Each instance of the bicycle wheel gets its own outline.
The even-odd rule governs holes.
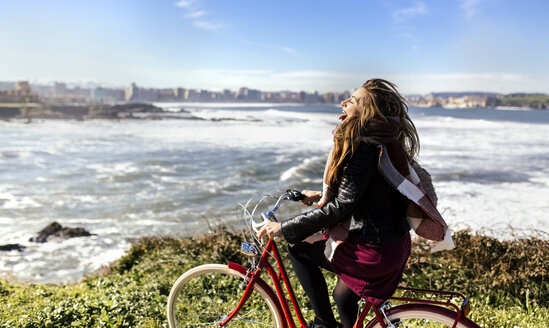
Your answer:
[[[399,328],[428,328],[453,327],[457,313],[447,308],[426,304],[409,303],[393,307],[386,312],[389,321]],[[475,323],[466,317],[462,317],[456,327],[461,328],[481,328]],[[378,328],[382,326],[374,319],[367,324],[365,328]]]
[[[182,275],[173,286],[168,299],[168,320],[171,328],[188,327],[216,327],[238,304],[243,294],[245,286],[243,283],[245,276],[236,270],[230,269],[227,265],[215,264],[206,264],[191,269]],[[278,300],[273,300],[265,290],[256,283],[252,294],[238,314],[229,323],[229,327],[283,327],[282,317],[276,306]]]

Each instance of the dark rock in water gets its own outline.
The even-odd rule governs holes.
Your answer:
[[[15,118],[19,115],[21,114],[21,109],[16,106],[12,106],[14,107],[0,107],[0,119],[6,119]]]
[[[22,252],[25,248],[26,247],[19,244],[7,244],[5,245],[0,245],[0,251],[9,251],[16,250],[21,252],[21,250]]]
[[[163,112],[163,110],[162,109],[151,104],[143,103],[129,103],[125,104],[115,105],[110,108],[111,111],[118,112],[130,112],[137,113],[135,112],[144,113],[156,113]]]
[[[57,222],[53,222],[47,226],[37,234],[38,235],[29,239],[31,240],[28,241],[42,243],[49,241],[53,239],[59,239],[63,240],[75,237],[90,236],[92,235],[88,231],[84,229],[79,227],[75,228],[63,227]]]

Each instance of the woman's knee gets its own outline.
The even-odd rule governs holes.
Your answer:
[[[360,297],[353,291],[342,281],[338,278],[338,282],[332,293],[334,300],[339,307],[346,307],[351,306],[357,304],[360,299]]]

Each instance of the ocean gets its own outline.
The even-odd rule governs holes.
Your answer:
[[[75,281],[122,256],[134,240],[144,236],[188,236],[205,232],[219,224],[239,227],[242,217],[237,205],[255,196],[280,193],[289,188],[304,189],[320,189],[325,160],[331,146],[331,135],[341,109],[335,105],[161,103],[156,105],[172,112],[172,119],[70,121],[66,120],[0,121],[0,244],[19,243],[27,248],[23,251],[0,252],[0,277],[20,281],[61,283]],[[504,239],[532,235],[547,236],[549,229],[549,110],[535,110],[410,108],[410,114],[417,127],[421,141],[420,163],[431,172],[439,200],[438,208],[453,230],[467,228]],[[86,228],[93,236],[38,244],[28,240],[54,220],[64,226]],[[304,205],[290,204],[279,213],[282,219],[308,209]]]

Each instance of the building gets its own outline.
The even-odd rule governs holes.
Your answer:
[[[248,91],[248,101],[256,102],[260,102],[261,100],[261,96],[262,92],[258,90],[250,89]]]
[[[64,95],[68,94],[67,88],[65,83],[61,82],[55,82],[54,85],[53,92],[53,96],[56,97],[64,96]]]
[[[211,101],[211,96],[209,91],[204,89],[203,88],[200,92],[199,97],[199,101],[205,102],[210,101]]]
[[[243,101],[260,102],[262,99],[262,92],[258,90],[250,89],[246,87],[241,87],[234,98],[238,101]]]
[[[235,98],[235,93],[228,89],[224,89],[222,93],[222,98],[220,98],[224,101],[233,101]]]
[[[334,103],[336,102],[336,98],[334,93],[329,92],[329,93],[324,94],[324,102],[327,103]]]
[[[14,89],[0,90],[0,102],[9,102],[7,103],[16,102],[36,102],[39,100],[38,96],[32,90],[28,81],[19,81],[15,83]]]
[[[134,82],[129,87],[125,89],[125,100],[128,101],[137,101],[139,97],[139,89]]]
[[[179,87],[174,89],[174,100],[179,101],[184,101],[186,100],[185,96],[185,92],[186,92],[185,88],[184,88]]]
[[[199,101],[200,93],[195,89],[187,89],[185,93],[185,100],[194,102]]]

